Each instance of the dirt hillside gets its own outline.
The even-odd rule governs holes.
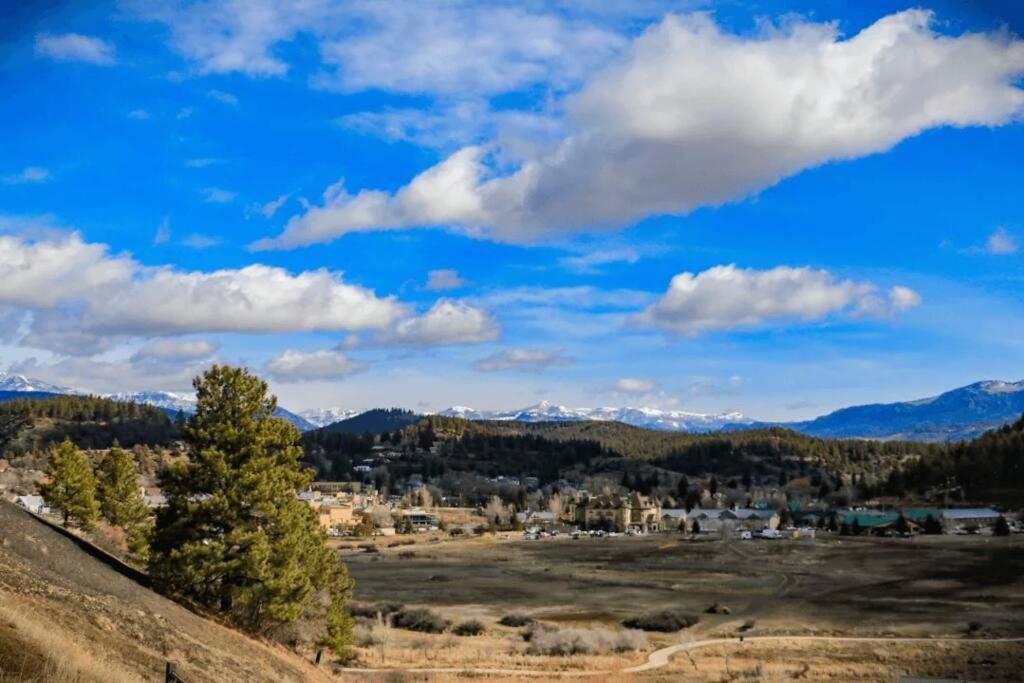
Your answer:
[[[327,672],[278,646],[260,642],[200,616],[163,597],[87,553],[72,540],[12,504],[0,501],[0,681],[161,681],[166,661],[172,661],[188,683],[203,681],[331,681]]]

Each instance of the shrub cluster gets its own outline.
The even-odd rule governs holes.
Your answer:
[[[503,626],[517,628],[527,626],[534,623],[534,619],[525,615],[512,613],[504,616],[497,622]]]
[[[483,634],[486,630],[483,624],[477,620],[468,620],[455,626],[453,633],[458,636],[475,636]]]
[[[647,640],[644,633],[634,630],[621,630],[615,631],[601,628],[589,629],[575,628],[556,630],[542,627],[531,630],[527,654],[538,655],[558,655],[565,656],[581,654],[585,655],[602,654],[610,652],[624,652],[637,650],[646,646]]]
[[[627,619],[622,622],[625,627],[644,631],[661,632],[675,632],[693,625],[697,623],[698,617],[675,610],[667,609]]]
[[[430,633],[442,633],[450,626],[450,622],[431,610],[423,608],[403,609],[392,615],[392,625],[396,627],[419,632]]]

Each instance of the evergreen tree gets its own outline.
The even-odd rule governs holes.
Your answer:
[[[314,510],[295,496],[312,482],[312,471],[300,466],[299,433],[290,423],[272,416],[277,406],[276,398],[267,394],[267,384],[246,370],[216,365],[194,381],[197,397],[196,410],[182,433],[190,450],[188,462],[167,469],[161,478],[168,505],[158,513],[150,566],[155,583],[165,591],[174,591],[206,605],[228,612],[240,623],[255,630],[299,619],[317,594],[329,593],[322,640],[339,656],[347,657],[352,622],[341,611],[353,585],[338,555],[327,548]]]
[[[995,524],[993,532],[995,536],[1008,536],[1010,533],[1010,529],[1007,521],[1003,515],[1000,515]]]
[[[131,553],[140,560],[145,560],[148,555],[148,538],[151,528],[151,521],[138,480],[137,468],[131,455],[116,445],[107,452],[100,464],[97,477],[97,488],[101,514],[108,522],[123,529],[127,536]]]
[[[689,493],[690,485],[689,480],[685,474],[680,477],[677,487],[678,499],[685,499]]]
[[[701,528],[698,520],[694,519],[692,523],[691,532],[695,535],[700,534]]]
[[[929,513],[923,523],[923,533],[930,535],[938,535],[943,533],[941,522]]]
[[[62,514],[64,527],[68,527],[69,521],[73,521],[83,528],[91,528],[99,513],[99,505],[96,499],[96,486],[94,473],[90,462],[70,440],[65,439],[51,454],[46,471],[49,481],[40,486],[41,493],[48,506]]]

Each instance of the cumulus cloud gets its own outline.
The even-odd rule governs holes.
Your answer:
[[[29,308],[33,319],[27,343],[62,352],[88,354],[109,347],[110,339],[128,336],[162,336],[202,332],[240,332],[259,333],[328,330],[353,331],[384,328],[407,315],[407,308],[390,297],[380,298],[370,290],[343,282],[342,274],[322,269],[293,274],[283,269],[257,264],[242,268],[211,271],[189,271],[141,265],[126,255],[111,255],[105,245],[84,242],[76,232],[37,240],[0,234],[0,302]]]
[[[101,66],[107,66],[115,64],[115,50],[112,45],[98,38],[72,33],[58,35],[45,33],[36,36],[35,45],[35,54],[59,61],[72,61],[83,62]]]
[[[349,232],[445,225],[474,236],[513,242],[534,241],[555,233],[618,228],[653,214],[677,214],[740,199],[811,167],[886,151],[904,139],[938,126],[996,126],[1018,119],[1024,111],[1024,92],[1017,86],[1024,69],[1024,43],[1001,34],[942,35],[933,30],[934,16],[928,11],[910,10],[884,17],[851,38],[841,40],[836,25],[794,21],[749,37],[727,34],[706,15],[669,16],[637,37],[623,58],[600,71],[564,103],[570,134],[551,148],[528,157],[511,173],[500,173],[491,162],[494,150],[479,146],[462,148],[394,193],[366,189],[351,195],[339,182],[326,192],[323,204],[291,219],[277,238],[259,241],[255,248],[290,248],[331,240]]]
[[[442,291],[461,288],[465,286],[469,283],[460,276],[456,270],[452,269],[438,269],[429,271],[426,286],[429,291]]]
[[[157,339],[148,343],[135,352],[131,358],[132,362],[151,361],[171,361],[176,362],[205,359],[211,357],[219,348],[219,344],[213,340],[193,339]]]
[[[614,391],[621,393],[639,395],[648,394],[654,391],[657,386],[657,382],[650,379],[628,378],[620,378],[614,385]]]
[[[365,370],[367,365],[350,360],[344,352],[336,349],[311,351],[287,350],[267,362],[266,369],[273,378],[282,382],[298,382],[340,379]]]
[[[1006,255],[1015,253],[1019,250],[1019,245],[1017,239],[1002,227],[998,227],[987,239],[985,247],[986,252],[993,255]]]
[[[488,372],[514,370],[522,372],[541,373],[549,368],[568,366],[575,362],[573,358],[567,357],[560,351],[524,348],[519,347],[500,351],[478,360],[474,364],[475,369],[482,372]]]
[[[379,335],[377,341],[384,345],[415,347],[474,344],[497,340],[500,330],[500,325],[486,310],[470,305],[465,302],[447,299],[439,299],[427,312],[420,316],[399,321],[389,330]]]
[[[887,299],[878,295],[876,286],[870,283],[841,280],[827,270],[781,266],[766,270],[741,269],[732,264],[712,267],[698,274],[686,272],[673,277],[667,293],[631,319],[634,324],[659,328],[672,333],[691,336],[710,331],[757,327],[765,323],[796,320],[809,321],[820,320],[830,315],[844,313],[856,316],[889,317],[919,305],[921,298],[914,290],[899,285],[889,290]]]

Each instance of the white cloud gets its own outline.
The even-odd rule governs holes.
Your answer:
[[[1019,245],[1016,237],[1007,232],[1004,227],[999,227],[987,238],[985,249],[987,253],[994,255],[1006,255],[1015,253],[1019,250]]]
[[[14,185],[28,183],[37,183],[44,182],[50,179],[50,174],[47,169],[35,166],[28,166],[18,173],[13,175],[5,176],[2,180],[3,184]]]
[[[322,380],[340,379],[365,370],[367,365],[350,360],[341,350],[321,350],[309,352],[293,350],[287,350],[266,363],[266,369],[274,379],[283,382],[300,382]]]
[[[499,174],[490,163],[492,149],[469,146],[422,173],[394,194],[367,189],[351,195],[338,183],[326,192],[324,204],[290,220],[279,237],[257,242],[255,248],[288,248],[328,241],[350,232],[444,225],[474,236],[513,242],[535,241],[553,233],[614,229],[653,214],[679,214],[740,199],[811,167],[886,151],[904,139],[938,126],[996,126],[1018,119],[1024,111],[1024,92],[1017,86],[1024,67],[1024,43],[1001,34],[948,36],[932,31],[932,13],[910,10],[885,17],[848,39],[840,40],[835,25],[794,21],[751,37],[726,34],[706,15],[669,16],[637,38],[623,59],[599,72],[564,102],[571,134],[545,152],[528,157],[511,174]]]
[[[197,339],[157,339],[151,341],[137,351],[131,358],[132,362],[149,361],[170,361],[174,362],[206,359],[212,356],[219,349],[219,345],[216,341]]]
[[[35,240],[0,234],[0,302],[25,307],[32,312],[31,330],[24,344],[69,353],[89,354],[109,347],[116,339],[137,336],[161,336],[203,332],[237,332],[260,333],[326,330],[353,331],[385,328],[408,313],[406,308],[391,297],[382,298],[367,289],[343,282],[341,274],[322,269],[292,274],[283,269],[256,264],[241,268],[202,272],[141,265],[126,255],[111,255],[105,245],[83,242],[77,232]]]
[[[237,106],[239,102],[237,97],[231,93],[215,89],[211,89],[206,93],[210,98],[227,105],[232,106]]]
[[[474,368],[482,372],[489,372],[513,370],[523,372],[540,373],[551,367],[563,367],[573,364],[575,359],[565,356],[562,352],[525,348],[514,348],[500,351],[478,360],[474,364]]]
[[[214,187],[210,187],[202,190],[206,203],[228,203],[233,202],[237,195],[237,193]]]
[[[72,33],[57,35],[44,33],[36,36],[35,45],[36,54],[60,61],[74,61],[90,63],[95,65],[106,66],[115,64],[115,50],[112,45],[98,38]]]
[[[571,84],[622,47],[622,38],[589,22],[533,11],[508,3],[481,3],[467,2],[425,3],[412,0],[396,0],[391,2],[252,0],[217,3],[197,3],[175,6],[153,0],[132,0],[126,4],[141,17],[165,23],[171,28],[171,46],[195,65],[200,74],[240,72],[253,77],[281,77],[290,69],[280,48],[301,33],[315,40],[325,69],[313,81],[319,86],[347,90],[380,89],[394,92],[445,94],[495,94],[543,82],[559,88]]]
[[[780,266],[767,270],[741,269],[732,264],[711,268],[698,274],[686,272],[673,277],[668,290],[662,297],[633,318],[634,324],[660,328],[673,333],[692,336],[709,331],[756,327],[769,322],[798,320],[815,322],[833,314],[846,313],[852,315],[886,317],[908,310],[920,303],[920,296],[909,288],[898,286],[890,290],[888,303],[876,294],[877,288],[872,284],[839,279],[826,270]]]
[[[320,45],[323,61],[336,71],[322,75],[319,84],[348,91],[376,88],[405,93],[457,94],[461,93],[490,94],[505,92],[541,82],[558,89],[576,81],[621,48],[623,40],[615,34],[584,22],[566,20],[552,14],[534,13],[520,7],[467,3],[438,4],[407,1],[349,7],[364,16],[364,30],[358,34],[323,38]]]
[[[186,161],[186,166],[189,168],[201,169],[221,162],[221,159],[211,158],[196,158],[194,159],[190,159]]]
[[[501,327],[487,311],[470,305],[464,302],[447,299],[439,299],[426,313],[420,316],[399,321],[393,328],[379,335],[378,342],[385,345],[416,347],[454,345],[483,343],[497,339]]]
[[[252,215],[258,213],[269,219],[273,217],[280,208],[286,203],[291,194],[283,194],[275,199],[261,205],[258,204],[250,206],[247,211],[247,215]]]
[[[144,109],[135,109],[130,111],[127,116],[132,119],[140,121],[149,119],[150,115],[148,111]]]
[[[170,223],[168,218],[165,218],[158,227],[152,241],[153,246],[167,243],[171,239]]]
[[[218,237],[196,233],[191,233],[181,240],[181,244],[189,248],[200,250],[209,248],[221,244],[222,240]]]
[[[437,269],[429,271],[426,285],[426,289],[430,291],[442,291],[461,288],[465,286],[469,283],[460,276],[456,270],[452,269]]]
[[[652,393],[657,387],[657,382],[650,379],[628,378],[621,378],[614,384],[614,391],[621,393],[640,395]]]

